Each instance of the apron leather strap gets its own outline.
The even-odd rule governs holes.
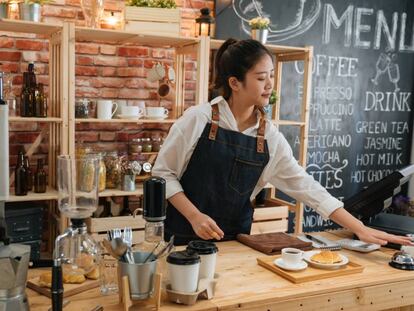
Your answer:
[[[264,146],[265,138],[264,140],[265,133],[265,129],[266,125],[265,116],[264,112],[262,108],[258,108],[260,113],[261,114],[259,123],[259,127],[257,131],[257,152],[260,153],[264,153]]]
[[[219,111],[218,104],[215,104],[211,106],[212,108],[212,122],[209,134],[209,139],[211,140],[215,140],[217,133],[218,129],[219,115]]]

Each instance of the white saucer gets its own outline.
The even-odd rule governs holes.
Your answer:
[[[120,114],[116,116],[121,119],[138,119],[141,117],[137,115],[124,115]]]
[[[168,118],[168,116],[145,116],[146,119],[155,120],[162,120]]]
[[[303,260],[297,265],[296,266],[286,265],[282,258],[276,258],[273,263],[280,268],[291,271],[298,271],[306,269],[308,266],[308,264],[304,261]]]

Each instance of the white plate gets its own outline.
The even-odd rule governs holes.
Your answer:
[[[141,117],[137,115],[124,115],[120,114],[116,116],[121,119],[138,119]]]
[[[148,119],[153,120],[162,120],[167,118],[169,116],[147,116],[144,118]]]
[[[348,265],[349,260],[347,257],[341,254],[339,254],[342,260],[341,262],[332,264],[325,264],[316,262],[311,260],[310,258],[315,254],[321,252],[320,250],[315,250],[313,251],[309,251],[304,253],[304,260],[306,261],[312,266],[323,269],[337,269],[346,265],[347,263]]]
[[[291,271],[298,271],[306,269],[308,266],[308,264],[304,261],[302,260],[298,265],[294,266],[286,265],[282,258],[276,258],[273,263],[280,268]]]

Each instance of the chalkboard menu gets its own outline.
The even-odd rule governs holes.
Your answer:
[[[250,38],[249,19],[259,16],[267,17],[272,21],[269,30],[268,44],[299,46],[314,46],[313,73],[307,163],[307,171],[333,195],[340,199],[345,199],[358,192],[371,183],[408,164],[410,157],[412,130],[412,95],[414,72],[414,3],[409,0],[366,0],[362,1],[336,0],[217,0],[216,5],[216,38]],[[300,63],[293,62],[283,67],[281,102],[281,119],[295,119],[302,93],[301,82],[304,66]],[[312,231],[334,226],[332,222],[324,220],[306,206],[304,221],[304,231]],[[295,149],[298,143],[298,130],[280,128]]]

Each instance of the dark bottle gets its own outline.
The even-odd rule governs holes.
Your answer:
[[[121,211],[120,212],[119,216],[128,216],[132,215],[132,212],[130,211],[129,204],[129,198],[128,196],[124,196],[123,201],[123,207]]]
[[[0,105],[6,105],[8,104],[4,101],[3,90],[4,86],[3,85],[3,73],[0,73]]]
[[[19,151],[18,155],[17,164],[15,170],[15,194],[16,196],[20,196],[27,195],[27,177],[26,170],[24,164],[24,155],[22,151]]]
[[[32,191],[33,189],[33,174],[31,169],[30,166],[29,158],[26,155],[24,158],[24,166],[26,170],[26,183],[27,191]]]
[[[23,84],[20,97],[21,97],[20,104],[20,113],[21,117],[31,117],[33,114],[33,98],[31,89],[30,84],[29,73],[24,71],[23,76]]]
[[[104,201],[104,207],[102,212],[99,216],[100,218],[109,217],[113,217],[113,215],[111,211],[111,200],[109,199]]]
[[[47,117],[47,107],[46,100],[44,94],[43,84],[41,83],[40,83],[36,85],[34,94],[35,110],[35,116],[38,117]]]
[[[45,193],[46,191],[46,173],[44,170],[43,165],[43,161],[42,159],[38,159],[37,162],[37,169],[34,176],[34,192],[37,193]]]

